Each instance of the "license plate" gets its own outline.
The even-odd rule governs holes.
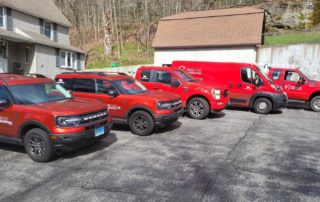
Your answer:
[[[105,131],[104,127],[98,127],[100,128],[96,128],[95,131],[95,137],[97,137],[102,135],[106,132]]]

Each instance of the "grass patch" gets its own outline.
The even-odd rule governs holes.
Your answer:
[[[87,69],[102,68],[111,67],[113,62],[114,63],[115,63],[119,66],[128,66],[133,65],[148,64],[152,64],[153,62],[153,57],[154,53],[151,49],[149,54],[150,54],[148,58],[146,57],[145,50],[140,47],[140,49],[137,44],[133,42],[126,42],[128,43],[124,43],[122,49],[121,58],[119,59],[115,56],[117,52],[117,46],[113,46],[113,56],[109,57],[105,57],[104,54],[104,48],[103,44],[99,44],[94,48],[88,51],[88,62]]]
[[[304,33],[299,33],[285,34],[269,36],[265,36],[264,41],[264,45],[285,45],[289,44],[308,43],[320,43],[320,32],[308,32]]]

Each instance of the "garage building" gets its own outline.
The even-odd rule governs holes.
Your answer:
[[[251,7],[237,8],[190,12],[186,12],[163,18],[159,21],[158,29],[152,45],[155,50],[154,57],[156,65],[161,65],[170,64],[175,60],[213,61],[224,62],[240,62],[255,63],[257,55],[257,47],[262,44],[262,36],[264,20],[264,10]]]

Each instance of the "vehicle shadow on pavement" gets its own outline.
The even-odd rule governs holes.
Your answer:
[[[168,127],[158,128],[155,130],[155,134],[160,134],[173,131],[181,127],[182,125],[183,124],[179,121],[176,121],[176,122],[169,126]]]
[[[4,143],[0,143],[0,150],[10,151],[11,152],[24,153],[26,154],[24,147],[19,145],[9,144]]]
[[[226,114],[223,112],[213,112],[215,113],[211,113],[208,115],[208,119],[216,119],[223,118]]]
[[[69,159],[76,158],[80,156],[84,156],[104,149],[110,146],[116,142],[117,142],[118,138],[117,140],[116,134],[111,132],[108,136],[108,137],[104,139],[99,142],[95,143],[92,144],[79,149],[68,153],[62,154],[57,156],[55,160],[62,159]]]

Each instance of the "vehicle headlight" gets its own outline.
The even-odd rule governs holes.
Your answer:
[[[57,126],[64,127],[66,127],[79,126],[81,121],[81,118],[77,117],[58,117],[57,116],[56,121]]]
[[[170,102],[158,102],[157,105],[157,109],[164,110],[173,108],[172,107],[172,103]]]
[[[221,97],[221,90],[219,89],[212,89],[212,94],[215,99],[219,100]]]

